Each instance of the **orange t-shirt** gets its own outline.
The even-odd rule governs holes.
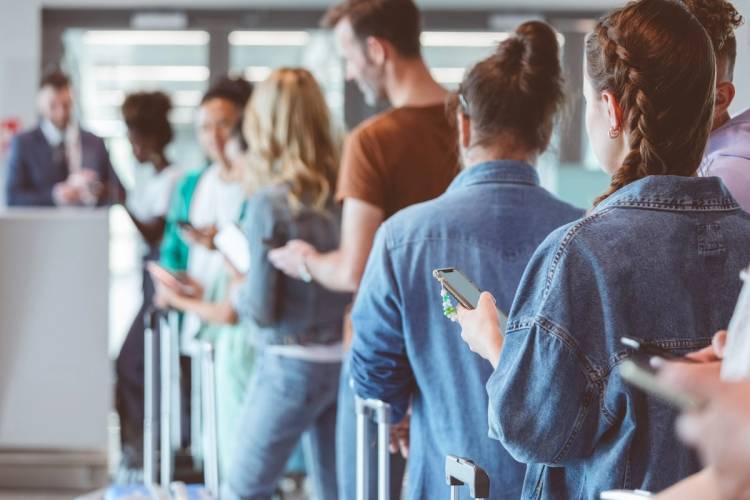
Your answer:
[[[440,104],[426,107],[401,107],[384,112],[364,122],[354,129],[345,142],[336,195],[338,201],[348,198],[359,199],[384,209],[386,219],[398,211],[410,205],[432,199],[443,194],[459,170],[456,128],[448,120],[444,105]]]

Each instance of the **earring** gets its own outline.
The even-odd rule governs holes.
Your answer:
[[[618,128],[612,127],[609,130],[609,135],[610,139],[615,139],[619,137],[621,132],[622,131]]]

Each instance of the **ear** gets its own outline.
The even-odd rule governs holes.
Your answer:
[[[610,128],[622,132],[622,110],[618,101],[612,92],[608,91],[602,91],[601,96],[602,104],[606,107],[607,111]]]
[[[387,48],[383,40],[373,36],[368,36],[365,41],[365,50],[369,60],[379,66],[383,64],[387,58]]]
[[[725,81],[717,84],[715,102],[715,106],[714,117],[718,117],[721,116],[728,111],[728,109],[732,103],[736,93],[735,85],[729,81]]]
[[[462,110],[458,109],[457,112],[457,121],[459,136],[459,143],[463,149],[468,149],[471,144],[471,120]]]

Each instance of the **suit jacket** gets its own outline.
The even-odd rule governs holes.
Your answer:
[[[52,195],[53,186],[67,178],[69,171],[53,161],[53,148],[47,141],[41,129],[37,128],[18,134],[12,141],[8,158],[6,182],[6,201],[9,206],[54,206]],[[82,167],[94,170],[105,187],[98,204],[105,205],[109,200],[114,199],[122,192],[122,187],[113,169],[103,140],[90,132],[81,130]]]

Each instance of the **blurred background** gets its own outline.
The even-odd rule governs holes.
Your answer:
[[[119,109],[127,92],[138,90],[163,90],[171,96],[174,107],[170,116],[176,135],[168,153],[175,163],[187,169],[206,164],[195,138],[195,112],[208,85],[223,75],[243,76],[253,83],[264,79],[275,66],[302,66],[310,69],[322,85],[338,129],[344,133],[378,110],[367,106],[355,85],[344,81],[343,67],[330,33],[317,26],[329,2],[319,0],[0,0],[0,180],[12,134],[36,124],[35,98],[39,77],[46,68],[59,66],[72,77],[78,122],[105,139],[114,169],[128,190],[138,185],[143,170],[136,167]],[[106,230],[91,229],[74,213],[64,220],[29,222],[37,216],[0,210],[0,469],[0,498],[59,498],[49,493],[10,492],[18,487],[57,491],[61,498],[74,497],[72,492],[100,485],[117,439],[111,409],[111,363],[140,304],[141,267],[138,233],[121,206],[108,209]],[[586,208],[608,182],[595,164],[583,129],[582,56],[584,38],[600,12],[624,2],[609,0],[417,0],[424,20],[424,56],[438,82],[455,89],[467,67],[490,53],[497,42],[522,21],[534,18],[548,21],[559,33],[569,90],[567,110],[550,151],[539,164],[543,184],[566,200]],[[735,81],[738,92],[732,112],[750,107],[750,48],[746,26],[739,31]],[[78,231],[106,243],[109,251],[86,254],[65,245],[67,236]],[[51,291],[47,279],[61,267],[69,269],[63,286]],[[82,344],[69,341],[86,329],[92,330],[92,342]],[[54,311],[36,309],[43,295],[60,306]],[[734,2],[742,14],[750,12],[749,0]],[[111,359],[89,363],[104,348]],[[106,262],[106,274],[98,276],[98,261]],[[44,373],[66,374],[53,382]],[[40,337],[25,336],[27,331],[44,331]],[[55,453],[76,451],[63,460]]]

